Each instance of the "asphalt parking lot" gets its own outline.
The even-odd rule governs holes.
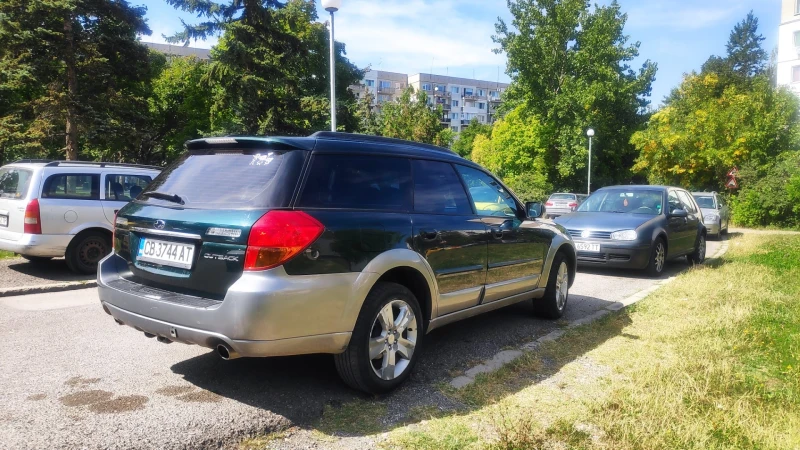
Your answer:
[[[282,429],[291,423],[302,427],[314,423],[326,405],[337,405],[362,396],[340,383],[330,355],[222,361],[211,350],[179,344],[161,344],[128,327],[118,326],[99,306],[95,288],[76,291],[0,298],[0,448],[16,449],[37,448],[220,448],[236,444],[243,436]],[[526,302],[439,329],[426,336],[425,349],[409,383],[381,400],[387,402],[390,420],[400,420],[413,406],[433,404],[442,407],[454,407],[435,385],[505,348],[519,346],[553,330],[564,324],[532,318],[530,305]],[[570,295],[566,321],[577,320],[656,283],[642,273],[617,270],[581,269]],[[684,258],[668,264],[663,279],[688,268]],[[710,240],[707,254],[714,254],[721,243]]]

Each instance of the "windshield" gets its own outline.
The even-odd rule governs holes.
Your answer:
[[[596,192],[589,197],[578,209],[579,212],[595,212],[626,213],[656,216],[662,213],[663,195],[661,191],[650,189],[609,189]]]
[[[568,194],[561,193],[563,194],[553,194],[548,198],[551,200],[575,200],[576,196],[573,194]]]
[[[18,199],[26,197],[29,184],[30,184],[32,172],[28,170],[15,168],[2,168],[0,171],[0,198],[7,198]]]
[[[710,196],[694,196],[694,197],[700,208],[707,209],[715,209],[714,198]]]

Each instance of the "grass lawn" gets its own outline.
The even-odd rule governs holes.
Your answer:
[[[381,447],[388,449],[730,449],[800,449],[800,235],[751,235],[732,240],[727,254],[713,265],[690,270],[640,303],[582,327],[569,330],[561,339],[543,346],[497,372],[479,377],[475,384],[459,391],[441,387],[448,396],[465,406],[458,411],[417,408],[400,424],[388,429],[368,427],[355,433],[374,436]],[[384,403],[382,399],[361,400],[352,408],[325,411],[316,432],[331,435],[334,424],[376,422],[371,417]]]
[[[2,250],[0,250],[0,259],[5,259],[14,258],[18,256],[15,253]]]

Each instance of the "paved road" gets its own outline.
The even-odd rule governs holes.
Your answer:
[[[59,258],[49,261],[41,263],[31,263],[22,258],[9,258],[0,260],[0,288],[15,288],[62,282],[65,281],[78,281],[95,279],[95,275],[80,275],[70,271],[63,258]]]
[[[179,344],[163,345],[128,327],[119,327],[100,309],[95,288],[78,291],[0,298],[0,448],[217,448],[237,443],[242,436],[281,429],[289,424],[309,424],[319,417],[325,405],[337,405],[360,396],[338,381],[331,355],[262,359],[242,359],[224,362],[207,349]],[[509,346],[519,346],[555,329],[560,324],[532,318],[530,304],[524,303],[445,327],[426,336],[425,350],[409,384],[382,399],[390,412],[387,421],[399,421],[413,406],[434,404],[440,407],[453,407],[434,385]],[[567,320],[580,318],[652,285],[654,281],[639,273],[621,271],[581,270],[571,292]],[[668,264],[666,277],[689,267],[683,260]],[[709,241],[709,254],[714,254],[720,243]]]

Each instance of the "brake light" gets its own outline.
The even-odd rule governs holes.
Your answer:
[[[553,206],[553,203],[549,201],[548,200],[545,204],[545,206]]]
[[[24,228],[23,230],[25,234],[42,234],[41,225],[40,211],[38,199],[33,199],[27,204],[24,216]]]
[[[574,202],[570,203],[569,202],[568,206],[573,208],[578,206],[578,203]]]
[[[324,230],[324,226],[311,216],[301,211],[284,211],[275,210],[266,213],[251,227],[245,257],[244,270],[249,271],[265,270],[281,265],[304,250],[318,238]]]

